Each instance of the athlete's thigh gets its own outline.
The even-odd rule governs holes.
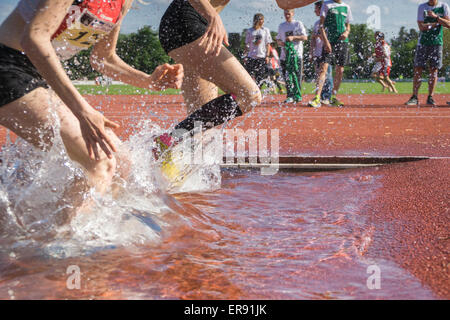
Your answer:
[[[199,108],[206,103],[218,97],[218,90],[217,86],[213,83],[202,78],[200,76],[195,70],[195,69],[188,65],[184,69],[184,78],[182,87],[182,91],[185,102],[186,103],[187,113],[190,114]]]
[[[55,127],[56,112],[52,113],[48,102],[51,96],[46,88],[37,88],[24,96],[12,102],[0,107],[0,124],[13,132],[18,136],[37,147],[41,149],[46,150],[52,147]]]
[[[168,54],[178,63],[184,64],[185,68],[190,67],[202,78],[207,80],[215,84],[225,92],[239,96],[245,96],[259,90],[252,78],[238,60],[223,46],[218,57],[210,53],[204,54],[204,48],[199,45],[200,39],[172,51]]]
[[[0,108],[0,124],[6,127],[25,140],[42,149],[47,150],[52,146],[55,133],[58,129],[67,152],[71,159],[78,162],[85,168],[89,168],[95,165],[95,161],[90,159],[81,131],[78,119],[74,115],[66,105],[53,93],[49,90],[44,88],[37,88],[23,97],[12,102]],[[107,156],[102,152],[100,152],[101,158],[105,158]]]

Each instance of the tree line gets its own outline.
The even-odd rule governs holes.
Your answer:
[[[166,55],[158,40],[158,33],[149,26],[144,26],[134,33],[120,35],[117,44],[117,53],[122,60],[139,70],[151,74],[157,66],[164,63],[173,63],[170,57]],[[350,44],[350,64],[345,69],[344,79],[368,79],[374,63],[371,58],[374,51],[375,40],[373,31],[364,24],[353,24],[349,38]],[[392,79],[401,78],[413,78],[413,70],[414,55],[419,35],[416,29],[407,30],[403,26],[397,35],[389,41],[392,52],[391,56],[393,64],[391,75]],[[90,67],[89,56],[91,51],[87,49],[63,64],[72,80],[91,80],[100,75]],[[241,62],[245,44],[245,29],[241,34],[235,33],[230,34],[230,50]],[[449,77],[450,55],[450,30],[446,29],[444,33],[444,66],[439,75]],[[314,75],[314,69],[309,59],[309,50],[310,44],[307,40],[304,44],[304,71],[306,79],[312,79]],[[272,32],[272,38],[276,39],[276,32]],[[312,30],[307,30],[311,35]]]

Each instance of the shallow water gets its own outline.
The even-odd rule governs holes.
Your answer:
[[[82,173],[68,161],[57,147],[50,153],[33,152],[26,144],[10,145],[3,153],[1,198],[3,227],[0,239],[0,299],[78,298],[85,299],[404,299],[433,299],[433,294],[416,279],[387,259],[369,259],[364,257],[377,227],[366,222],[364,208],[381,186],[377,175],[364,175],[358,170],[316,173],[281,172],[272,176],[261,176],[259,171],[219,171],[217,165],[190,177],[184,189],[191,192],[168,194],[155,168],[148,169],[149,150],[141,147],[150,136],[144,133],[131,138],[128,144],[134,169],[126,182],[122,182],[120,196],[99,196],[88,190],[78,194],[93,199],[89,212],[61,222],[58,218],[62,208],[72,205],[64,196],[64,188],[55,188],[59,183],[68,189]],[[374,265],[381,271],[381,289],[369,290],[367,268]],[[71,287],[71,266],[80,270],[80,289]]]

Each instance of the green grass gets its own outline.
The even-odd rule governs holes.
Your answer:
[[[156,92],[127,85],[111,85],[107,87],[92,85],[75,85],[81,94],[88,95],[150,95],[159,95],[176,94],[180,93],[180,90],[170,89],[160,92]],[[340,94],[381,94],[381,86],[377,83],[348,83],[345,82],[341,85]],[[400,82],[395,85],[400,94],[411,94],[412,90],[412,82]],[[443,83],[439,82],[436,87],[436,94],[446,94],[450,93],[450,82]],[[313,92],[314,84],[312,83],[303,83],[303,94],[310,94]],[[423,83],[419,93],[426,94],[428,89],[427,83]],[[386,90],[385,94],[392,94]]]

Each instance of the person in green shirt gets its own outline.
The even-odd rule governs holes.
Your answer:
[[[336,96],[339,90],[343,78],[344,66],[348,64],[349,56],[349,45],[350,23],[352,20],[352,13],[349,5],[340,0],[328,0],[323,3],[320,16],[320,33],[324,43],[323,54],[323,59],[324,63],[321,64],[316,84],[316,94],[313,100],[309,102],[309,106],[317,108],[322,104],[320,98],[329,64],[335,65],[335,75],[331,100],[331,105],[340,107],[344,105]]]
[[[420,33],[418,44],[416,49],[414,65],[413,96],[406,103],[406,105],[419,105],[418,94],[421,84],[421,77],[424,70],[429,65],[430,71],[428,85],[428,94],[427,105],[435,105],[433,95],[437,81],[438,75],[438,71],[442,68],[443,58],[443,25],[448,25],[449,21],[449,8],[448,4],[440,2],[436,0],[431,0],[420,5],[418,11],[418,16],[417,20]]]

